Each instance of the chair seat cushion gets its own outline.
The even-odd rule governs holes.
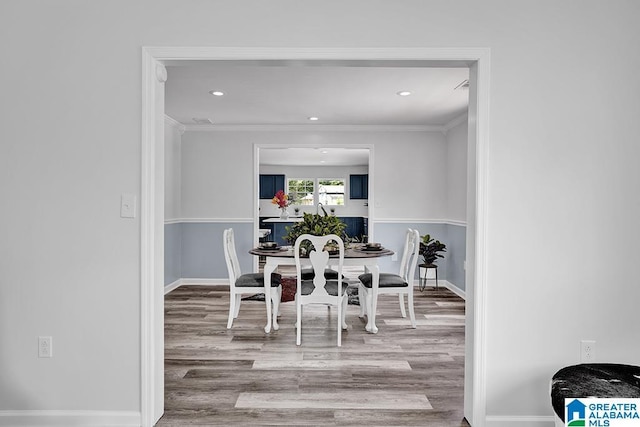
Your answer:
[[[304,280],[311,280],[315,277],[315,273],[312,267],[302,268],[301,274],[301,278],[304,282]],[[327,280],[337,280],[338,276],[338,272],[329,268],[327,268],[324,273]],[[344,280],[344,275],[343,278]]]
[[[338,280],[328,280],[324,287],[326,291],[329,295],[336,296],[338,295]],[[313,280],[302,280],[302,286],[301,295],[310,295],[313,291],[315,289],[315,285],[313,284]],[[342,295],[345,295],[348,284],[342,281]]]
[[[379,288],[392,287],[408,287],[408,283],[400,276],[395,274],[385,273],[380,273],[379,278]],[[372,273],[361,274],[358,278],[365,287],[370,288],[372,287]]]
[[[235,286],[238,287],[264,287],[264,277],[263,273],[248,273],[240,276],[236,281]],[[281,282],[281,275],[277,273],[272,273],[271,278],[271,287],[275,287],[280,286]]]

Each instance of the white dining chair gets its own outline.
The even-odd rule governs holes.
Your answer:
[[[346,294],[347,283],[343,281],[342,271],[344,260],[344,244],[342,239],[334,234],[322,236],[315,236],[308,234],[303,234],[296,239],[294,247],[294,253],[297,279],[296,300],[297,319],[296,324],[297,333],[296,344],[301,345],[301,337],[303,306],[310,304],[322,304],[337,307],[337,346],[341,346],[342,329],[348,329],[345,320],[348,298]],[[337,261],[337,265],[335,279],[328,279],[324,273],[328,269],[330,253],[325,248],[331,242],[337,243],[337,258],[331,261]],[[308,259],[314,272],[313,279],[304,279],[300,252],[301,246],[305,248]],[[309,245],[302,245],[303,242],[309,242]],[[322,272],[322,274],[315,274],[315,272]]]
[[[412,328],[416,328],[416,323],[414,310],[413,297],[414,279],[417,262],[419,255],[419,245],[420,237],[417,230],[408,229],[406,234],[402,257],[398,274],[388,273],[380,273],[378,289],[373,289],[373,279],[371,273],[366,273],[359,276],[359,294],[361,306],[360,317],[362,317],[366,314],[372,313],[377,304],[377,296],[387,294],[398,294],[401,314],[404,319],[406,315],[404,300],[404,295],[407,295],[407,301]]]
[[[230,299],[229,314],[227,326],[229,330],[232,326],[233,322],[238,316],[243,294],[255,294],[259,292],[264,292],[264,277],[263,273],[252,273],[242,274],[240,268],[235,246],[234,232],[232,228],[223,230],[224,253],[229,275],[230,293]],[[278,313],[282,293],[281,280],[281,275],[277,273],[272,273],[271,278],[271,286],[270,293],[265,295],[265,303],[269,304],[269,297],[273,306],[273,313]]]

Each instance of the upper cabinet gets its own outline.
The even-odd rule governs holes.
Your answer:
[[[272,199],[277,191],[282,190],[286,192],[285,185],[285,174],[278,175],[270,174],[261,174],[259,177],[259,199]]]
[[[351,174],[350,177],[350,199],[368,199],[368,174]]]

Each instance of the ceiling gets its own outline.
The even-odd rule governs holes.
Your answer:
[[[365,166],[369,164],[369,149],[326,147],[315,148],[305,147],[291,147],[287,148],[260,148],[260,165],[285,165],[308,166]]]
[[[168,116],[184,125],[188,129],[270,126],[314,128],[349,126],[406,126],[443,127],[466,113],[468,105],[468,90],[460,85],[469,78],[468,67],[438,67],[420,66],[410,63],[386,63],[373,65],[362,62],[337,62],[229,61],[177,61],[166,64],[168,77],[165,87],[165,111]],[[294,153],[274,153],[274,159],[294,154],[302,159],[319,153]],[[411,91],[410,96],[398,96],[399,91]],[[213,96],[210,91],[222,91],[224,96]],[[326,153],[321,156],[330,161],[333,156]],[[309,117],[317,117],[318,121],[310,121]]]

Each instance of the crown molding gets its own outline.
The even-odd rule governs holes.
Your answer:
[[[186,126],[169,116],[165,114],[164,118],[165,124],[166,124],[175,128],[179,131],[182,136],[186,130]]]
[[[448,132],[448,131],[457,126],[468,120],[468,114],[466,113],[462,115],[455,118],[443,126],[442,127],[442,132],[445,136]]]
[[[258,131],[262,132],[275,131],[289,131],[298,132],[305,131],[354,132],[365,132],[369,131],[374,132],[443,132],[443,126],[437,125],[283,125],[277,124],[271,125],[267,124],[255,125],[218,125],[214,124],[210,125],[183,125],[188,132],[197,131],[205,132],[226,131]]]

